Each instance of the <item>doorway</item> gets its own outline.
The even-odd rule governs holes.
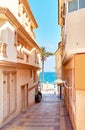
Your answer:
[[[22,111],[26,108],[27,108],[29,104],[28,101],[29,101],[28,98],[28,84],[21,86],[21,111]]]
[[[22,112],[25,108],[25,85],[21,86],[21,110]]]

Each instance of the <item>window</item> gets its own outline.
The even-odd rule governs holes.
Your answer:
[[[74,11],[78,9],[78,0],[72,0],[74,1],[70,1],[68,4],[68,12],[70,12]]]
[[[32,78],[32,70],[30,70],[30,78]]]
[[[22,59],[24,59],[24,53],[22,52],[22,48],[18,49],[20,50],[17,49],[17,58]]]
[[[35,83],[36,81],[36,71],[34,71],[33,79]]]
[[[85,0],[79,0],[79,10],[81,8],[85,8]]]
[[[0,56],[2,56],[6,57],[7,55],[7,44],[2,42],[0,42]]]
[[[29,55],[26,54],[26,61],[28,64],[29,60]]]
[[[85,0],[73,0],[69,2],[68,3],[68,12],[70,12],[83,8],[85,8]]]

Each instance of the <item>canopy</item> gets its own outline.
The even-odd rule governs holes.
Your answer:
[[[64,82],[66,81],[59,79],[55,80],[54,82],[59,85],[60,84],[66,83]]]

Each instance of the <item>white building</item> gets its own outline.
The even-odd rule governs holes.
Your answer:
[[[35,41],[35,35],[33,31],[34,28],[35,30],[38,26],[34,17],[32,13],[29,5],[27,1],[28,0],[0,0],[0,127],[1,127],[10,120],[35,102],[35,91],[37,91],[38,85],[39,75],[40,65],[39,67],[41,50]]]

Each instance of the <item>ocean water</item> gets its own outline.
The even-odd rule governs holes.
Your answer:
[[[53,84],[56,79],[56,73],[54,72],[44,72],[44,83]],[[40,72],[40,81],[42,84],[42,72]]]

